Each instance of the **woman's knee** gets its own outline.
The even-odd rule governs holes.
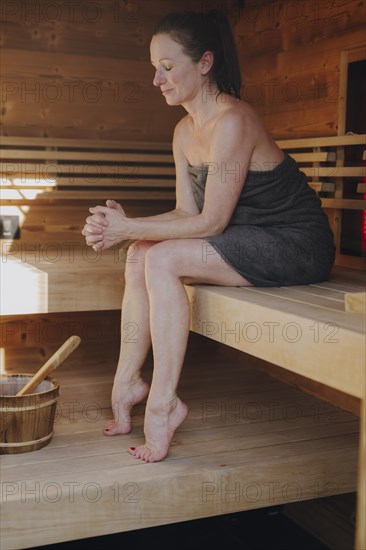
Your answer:
[[[137,282],[140,277],[144,280],[145,274],[145,265],[146,255],[149,250],[155,245],[154,241],[142,241],[136,241],[130,245],[127,251],[126,259],[125,276],[126,282],[130,282],[130,280]]]
[[[175,241],[169,240],[171,241],[163,241],[156,246],[151,248],[146,252],[145,263],[145,276],[147,280],[150,276],[154,277],[159,276],[164,276],[170,274],[180,275],[180,255],[176,253],[177,251],[177,245]]]

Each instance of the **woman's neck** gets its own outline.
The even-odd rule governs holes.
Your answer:
[[[193,100],[182,105],[192,118],[195,128],[198,130],[213,118],[215,118],[223,108],[232,98],[226,94],[219,94],[217,87],[212,85],[210,87],[207,83],[202,86],[201,92],[195,96]]]

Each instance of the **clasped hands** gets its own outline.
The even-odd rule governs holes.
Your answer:
[[[121,205],[113,200],[106,200],[106,206],[97,206],[89,209],[92,215],[87,217],[85,226],[82,230],[82,235],[85,237],[87,246],[92,246],[94,250],[102,250],[107,249],[123,240],[129,239],[128,230],[128,219]]]

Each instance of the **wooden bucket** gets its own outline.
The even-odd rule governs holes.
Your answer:
[[[12,454],[23,453],[38,450],[45,446],[51,441],[59,391],[59,383],[55,380],[46,379],[39,384],[32,394],[16,397],[16,393],[28,382],[32,376],[25,374],[16,374],[14,375],[0,375],[0,454]]]

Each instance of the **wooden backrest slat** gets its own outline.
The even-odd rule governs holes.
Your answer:
[[[106,150],[120,149],[128,151],[153,151],[155,150],[169,152],[173,151],[171,143],[165,142],[133,141],[103,140],[105,139],[96,140],[92,139],[83,140],[68,138],[56,138],[18,137],[0,136],[0,146],[27,147],[42,147],[46,148],[51,147],[71,149],[108,149]]]
[[[366,177],[366,167],[355,167],[331,166],[327,167],[321,166],[314,166],[308,167],[301,167],[301,171],[305,173],[309,177],[317,178],[322,177],[341,178],[346,177]]]
[[[321,152],[310,152],[300,153],[298,152],[290,153],[290,155],[296,162],[301,163],[308,162],[306,163],[319,162],[336,162],[336,153],[333,151],[323,151]]]
[[[159,180],[157,184],[154,180],[146,179],[142,181],[140,179],[134,180],[125,180],[121,179],[117,181],[111,180],[103,180],[99,179],[92,182],[83,180],[79,180],[72,183],[68,180],[57,180],[58,188],[76,189],[80,188],[91,189],[91,190],[100,188],[133,189],[175,189],[175,181],[171,180]],[[2,191],[9,190],[13,190],[18,191],[34,189],[41,191],[45,189],[54,189],[56,185],[51,182],[42,185],[38,185],[33,182],[26,185],[2,185]]]
[[[83,201],[90,202],[91,199],[99,200],[104,203],[107,198],[130,200],[175,200],[175,191],[168,190],[148,189],[142,189],[130,190],[126,190],[110,191],[111,196],[108,198],[108,193],[104,190],[86,192],[82,190],[67,191],[61,190],[57,191],[57,201]],[[47,202],[54,203],[55,199],[55,192],[47,189],[40,194],[30,197],[22,195],[9,197],[5,196],[1,201],[3,205],[9,206],[21,204],[41,204]]]
[[[106,140],[102,139],[98,140],[84,140],[68,138],[53,138],[49,137],[45,138],[30,137],[0,136],[0,146],[39,147],[61,147],[81,149],[99,148],[108,149],[145,150],[149,151],[158,150],[171,152],[172,148],[171,143],[167,142],[130,141]],[[275,140],[279,147],[285,149],[307,148],[312,149],[315,147],[330,147],[346,145],[353,145],[366,144],[366,134],[350,134],[342,136],[335,136],[300,138],[281,139]]]
[[[276,140],[276,142],[280,148],[285,149],[307,148],[311,149],[315,147],[329,147],[355,145],[366,144],[366,134],[349,134],[351,135],[336,136],[322,137],[300,138]]]
[[[310,183],[309,181],[309,186],[317,192],[334,192],[336,185],[334,182],[315,182],[311,181]]]
[[[0,140],[1,155],[3,160],[0,164],[1,182],[4,190],[17,192],[21,195],[22,189],[38,191],[37,200],[44,194],[53,194],[56,201],[66,189],[77,199],[78,188],[82,189],[83,196],[99,193],[98,189],[111,188],[115,192],[134,189],[134,193],[141,192],[141,199],[145,188],[149,193],[156,189],[174,190],[175,185],[175,169],[171,143],[163,142],[134,142],[111,140],[90,140],[84,139],[13,137],[2,136]],[[337,197],[336,190],[342,183],[342,178],[366,178],[366,167],[360,165],[361,159],[356,163],[344,167],[342,158],[337,156],[345,146],[366,144],[366,134],[352,134],[343,136],[337,136],[276,140],[277,144],[298,162],[301,170],[309,177],[309,185],[317,192],[334,193],[324,202],[344,200]],[[365,193],[365,188],[363,183],[358,183],[357,193]],[[359,208],[356,203],[351,206]]]
[[[88,188],[105,187],[141,188],[166,188],[175,189],[175,178],[152,178],[144,177],[132,178],[125,175],[121,175],[111,178],[103,177],[98,177],[94,179],[84,179],[83,177],[71,179],[70,178],[58,177],[54,180],[43,180],[42,185],[33,178],[27,177],[23,179],[23,183],[14,183],[1,185],[1,189],[11,189],[15,190],[30,189],[42,189],[46,187],[54,187],[56,184],[60,187],[83,187]]]
[[[174,167],[154,165],[107,165],[103,166],[90,164],[63,164],[51,163],[47,164],[41,163],[4,164],[0,164],[0,172],[5,175],[16,178],[32,174],[41,179],[56,175],[65,176],[80,175],[86,178],[93,179],[92,174],[102,175],[138,177],[147,175],[154,176],[172,176],[176,173]]]
[[[45,160],[50,159],[54,161],[56,160],[77,161],[84,162],[88,161],[93,163],[100,162],[113,162],[136,163],[174,164],[174,162],[172,154],[156,153],[139,153],[129,152],[113,153],[97,151],[93,152],[85,151],[86,152],[64,151],[56,150],[52,151],[48,150],[28,150],[13,149],[9,150],[3,150],[2,155],[2,161],[13,160]]]

